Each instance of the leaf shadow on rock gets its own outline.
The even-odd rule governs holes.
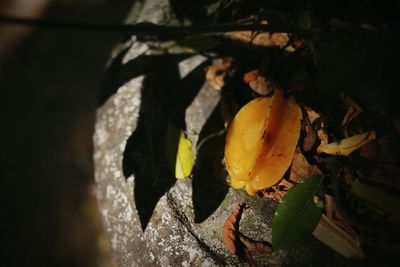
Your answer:
[[[227,173],[223,163],[225,139],[226,136],[220,114],[220,105],[217,105],[213,112],[207,121],[200,134],[199,139],[200,142],[197,150],[196,163],[193,170],[193,196],[192,194],[195,218],[195,223],[200,223],[207,219],[220,205],[224,199],[229,189],[229,187],[226,182]]]
[[[123,59],[128,51],[129,51],[129,47],[124,49],[114,58],[104,74],[102,85],[102,88],[99,94],[98,106],[102,106],[106,102],[108,98],[116,92],[120,86],[124,85],[124,82],[128,80],[123,73],[130,73],[131,77],[139,75],[139,73],[135,75],[135,73],[131,73],[129,68],[126,67],[131,65],[134,62],[123,65],[122,63]],[[136,72],[142,72],[138,68]]]
[[[204,64],[200,65],[182,80],[177,67],[179,62],[192,55],[182,54],[180,55],[173,55],[141,56],[126,64],[126,68],[131,71],[130,79],[141,74],[145,75],[141,91],[141,105],[136,129],[128,139],[123,155],[123,173],[126,178],[135,175],[134,198],[143,231],[145,230],[160,198],[174,185],[176,180],[173,171],[169,167],[165,149],[166,137],[169,122],[184,128],[184,115],[186,109],[198,92],[205,80],[198,78],[203,76]],[[175,156],[177,151],[178,139],[172,141],[174,144]],[[125,69],[121,71],[125,77],[129,72]],[[189,81],[191,86],[186,86]]]

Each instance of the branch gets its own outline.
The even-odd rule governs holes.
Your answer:
[[[0,24],[16,24],[50,29],[71,30],[87,31],[106,32],[114,32],[137,35],[148,36],[178,37],[188,35],[195,35],[217,33],[222,33],[232,31],[252,31],[267,32],[290,33],[302,36],[310,36],[311,32],[307,30],[297,28],[286,25],[245,24],[222,24],[204,25],[182,26],[171,26],[159,25],[145,22],[132,25],[128,24],[110,24],[74,22],[50,20],[26,18],[9,17],[5,16],[0,16]]]

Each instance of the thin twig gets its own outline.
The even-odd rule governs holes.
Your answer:
[[[302,36],[307,36],[312,35],[310,31],[292,27],[287,25],[276,25],[254,24],[223,24],[203,25],[181,26],[171,26],[159,25],[145,22],[132,25],[128,24],[117,24],[95,23],[76,22],[41,19],[0,16],[0,24],[14,24],[30,26],[51,29],[88,31],[105,32],[115,32],[147,36],[167,36],[172,37],[177,36],[220,33],[232,31],[256,31],[267,32],[290,33]]]

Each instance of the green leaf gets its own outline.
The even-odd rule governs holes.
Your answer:
[[[323,187],[322,185],[323,177],[316,176],[314,177],[309,177],[291,188],[284,196],[278,206],[275,213],[272,224],[272,243],[274,251],[285,250],[297,244],[302,240],[310,236],[322,217],[323,200]]]
[[[190,176],[195,162],[192,148],[192,144],[190,140],[186,137],[184,132],[176,128],[171,124],[169,124],[167,132],[166,139],[165,149],[168,162],[171,170],[174,171],[175,176],[177,179],[181,179]]]

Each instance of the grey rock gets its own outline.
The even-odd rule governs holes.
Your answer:
[[[223,223],[239,202],[245,202],[251,207],[243,213],[240,229],[243,233],[256,240],[271,241],[271,221],[276,205],[271,201],[249,197],[242,191],[229,189],[226,183],[226,173],[223,169],[221,158],[223,151],[224,132],[220,131],[203,138],[201,133],[214,114],[218,114],[218,107],[220,92],[213,89],[204,81],[202,69],[195,69],[208,58],[197,55],[187,56],[180,61],[161,61],[171,66],[161,66],[147,65],[146,57],[151,58],[152,52],[151,48],[157,45],[138,41],[134,37],[129,41],[130,47],[121,61],[122,68],[138,60],[139,67],[144,66],[144,72],[131,77],[120,86],[97,111],[94,139],[94,159],[96,187],[100,210],[115,258],[120,266],[185,266],[246,265],[226,250],[222,238]],[[154,146],[154,136],[158,136],[162,122],[174,117],[174,107],[167,106],[157,107],[162,102],[163,76],[158,76],[164,67],[176,69],[182,79],[188,78],[188,82],[182,85],[197,84],[201,87],[185,109],[184,116],[187,136],[192,140],[199,162],[194,171],[193,177],[181,180],[172,181],[157,201],[149,219],[144,226],[139,215],[137,198],[138,178],[135,173],[126,175],[124,164],[128,140],[142,125],[145,132],[143,141],[148,147],[149,155],[139,155],[144,160],[152,160],[151,154],[163,150]],[[343,266],[346,262],[339,256],[315,240],[310,240],[288,252],[256,257],[256,262],[261,265],[279,266],[287,264],[292,265],[312,265]],[[147,8],[142,12],[131,12],[139,15],[139,21],[145,21],[147,15],[153,22],[169,24],[174,17],[163,13],[170,13],[167,1],[146,1],[143,6]],[[156,182],[166,178],[167,174],[154,169],[159,155],[154,154],[156,162],[149,169],[149,177],[158,176]],[[148,10],[163,11],[154,18]],[[154,68],[159,70],[152,75],[145,72]],[[153,192],[149,190],[140,194],[152,196]],[[191,73],[196,71],[200,74],[190,79]],[[167,89],[173,87],[167,86],[165,94],[171,94]],[[162,111],[153,111],[159,107]],[[130,17],[131,22],[136,21]],[[163,139],[161,134],[158,139]]]

